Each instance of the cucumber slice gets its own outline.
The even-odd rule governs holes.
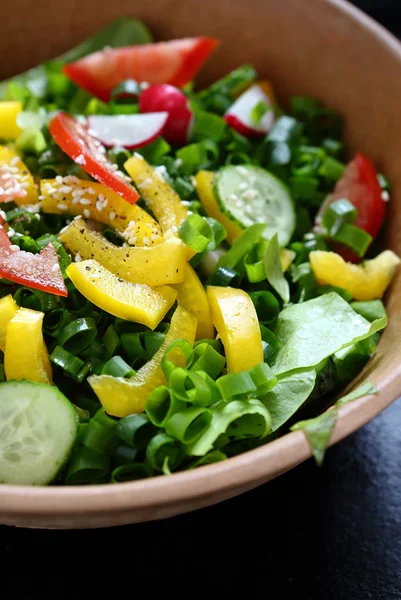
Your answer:
[[[66,461],[73,446],[77,435],[78,419],[74,407],[58,389],[52,386],[25,381],[10,381],[0,384],[0,483],[28,485],[43,485],[52,481]]]
[[[222,168],[217,174],[214,185],[214,191],[221,208],[230,218],[244,228],[256,223],[266,223],[264,238],[271,239],[277,232],[280,245],[285,247],[290,240],[295,227],[296,221],[295,211],[292,199],[288,189],[281,181],[272,174],[264,169],[253,165],[233,165]]]

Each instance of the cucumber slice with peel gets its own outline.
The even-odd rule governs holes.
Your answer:
[[[77,435],[78,419],[74,407],[56,387],[27,381],[11,381],[0,384],[0,483],[26,485],[43,485],[52,481],[66,461],[74,444]]]
[[[243,229],[255,223],[266,223],[266,228],[263,235],[266,239],[270,239],[277,233],[280,246],[286,246],[290,240],[295,228],[296,220],[294,205],[288,189],[283,182],[271,173],[264,169],[253,165],[233,165],[222,168],[217,174],[214,185],[214,192],[222,210],[232,220],[237,222]]]

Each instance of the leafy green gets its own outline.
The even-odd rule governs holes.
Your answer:
[[[317,464],[320,466],[322,465],[331,434],[335,425],[337,417],[337,408],[335,407],[314,418],[296,423],[291,429],[294,431],[299,430],[303,431],[308,441]]]
[[[231,436],[235,439],[239,439],[249,437],[256,437],[263,438],[270,432],[271,424],[270,414],[263,404],[258,399],[250,399],[246,400],[237,400],[231,401],[221,400],[214,405],[213,410],[212,422],[208,428],[195,443],[188,447],[187,454],[194,456],[203,456],[211,450],[214,444],[219,437],[224,434]]]
[[[295,413],[311,394],[315,385],[316,373],[315,369],[307,369],[294,372],[279,379],[275,387],[262,398],[262,402],[269,411],[271,416],[272,426],[272,431],[276,430],[284,424]]]
[[[291,428],[292,431],[300,430],[304,432],[316,461],[320,467],[323,462],[326,450],[328,446],[331,434],[334,428],[337,418],[338,412],[338,408],[347,403],[367,395],[379,392],[373,383],[367,381],[348,394],[338,400],[334,406],[324,413],[314,418],[296,423]]]
[[[346,347],[366,338],[386,326],[387,320],[385,315],[371,323],[358,314],[337,293],[333,292],[297,305],[293,305],[285,309],[279,314],[274,332],[281,344],[276,360],[272,367],[275,373],[279,375],[291,371],[315,366],[325,358]]]
[[[112,22],[107,26],[82,42],[59,57],[56,61],[61,64],[77,60],[86,55],[100,50],[106,46],[113,47],[120,47],[129,45],[151,43],[152,37],[146,26],[140,20],[133,18],[122,18]],[[20,86],[26,86],[31,94],[42,98],[45,95],[47,83],[47,74],[45,66],[42,64],[15,76],[5,81],[0,84],[0,99],[6,95],[8,84],[12,82]]]
[[[271,286],[276,290],[285,303],[289,303],[289,285],[283,274],[280,257],[280,250],[277,233],[275,234],[267,246],[263,260],[266,277]]]

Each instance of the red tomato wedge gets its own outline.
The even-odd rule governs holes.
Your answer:
[[[139,82],[147,82],[151,84],[168,83],[177,87],[182,87],[193,79],[218,44],[217,40],[207,37],[196,37],[149,44],[118,48],[108,48],[88,55],[75,62],[65,65],[63,69],[65,74],[80,87],[85,89],[102,100],[108,102],[113,88],[126,79],[133,79]]]
[[[108,158],[104,147],[98,140],[89,133],[87,126],[79,122],[67,114],[61,112],[54,117],[49,125],[50,132],[56,142],[65,153],[95,179],[110,188],[131,204],[135,203],[138,199],[139,195],[133,186],[128,183],[129,178],[119,171],[117,166],[112,163]]]
[[[362,153],[358,153],[348,164],[341,179],[338,181],[333,192],[329,197],[328,201],[328,205],[337,200],[345,198],[354,205],[357,210],[357,215],[354,225],[365,231],[375,238],[379,232],[384,221],[386,209],[386,203],[382,197],[382,191],[379,184],[376,171],[374,166],[370,159]],[[340,245],[336,244],[334,249],[346,260],[359,263],[361,259],[355,255],[352,251]]]
[[[16,283],[56,295],[67,297],[68,292],[64,282],[58,260],[58,256],[56,251],[52,244],[48,245],[38,254],[22,251],[11,251],[10,241],[6,246],[2,232],[8,237],[3,228],[0,226],[0,277],[5,278]]]

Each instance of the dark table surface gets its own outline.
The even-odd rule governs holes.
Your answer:
[[[0,527],[0,598],[33,600],[47,598],[58,599],[107,597],[107,585],[114,587],[114,595],[120,595],[122,590],[134,597],[143,588],[148,596],[161,583],[164,591],[178,595],[195,593],[205,586],[210,594],[222,590],[227,594],[243,591],[254,594],[258,592],[275,599],[284,596],[298,600],[401,600],[401,398],[372,422],[329,451],[324,466],[319,470],[311,460],[276,480],[242,496],[211,508],[163,521],[112,529],[76,532],[28,530]],[[357,4],[397,34],[401,34],[401,0],[356,0]],[[86,591],[80,581],[86,581],[92,588]]]

